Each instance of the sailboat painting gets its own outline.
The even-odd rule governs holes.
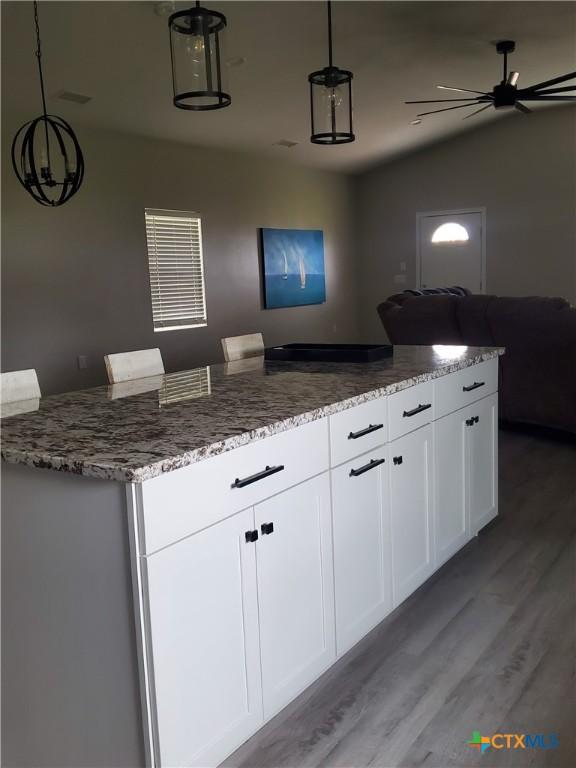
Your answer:
[[[262,228],[261,239],[265,305],[266,309],[324,303],[326,300],[323,232],[318,230],[274,229]]]

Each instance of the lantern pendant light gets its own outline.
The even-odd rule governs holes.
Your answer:
[[[174,101],[175,106],[182,109],[200,111],[219,109],[230,105],[232,97],[227,93],[223,79],[222,66],[224,37],[227,24],[225,16],[221,13],[203,8],[197,1],[195,7],[172,14],[169,19],[169,25]]]
[[[82,152],[77,139],[70,125],[60,117],[47,114],[41,56],[41,46],[38,15],[38,4],[33,2],[37,45],[36,53],[39,75],[43,112],[40,116],[22,126],[17,133],[12,144],[12,164],[17,177],[26,191],[41,205],[55,207],[66,203],[80,188],[84,174],[84,161]]]
[[[352,95],[351,84],[353,73],[334,66],[333,61],[332,26],[331,1],[327,1],[328,31],[328,44],[329,64],[324,69],[311,73],[308,78],[310,85],[311,137],[311,143],[330,145],[354,142],[355,138],[352,122]]]

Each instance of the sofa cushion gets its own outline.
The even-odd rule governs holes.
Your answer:
[[[488,308],[497,297],[482,295],[470,295],[457,304],[457,316],[461,335],[467,344],[473,346],[492,346],[496,344],[488,318]]]
[[[453,295],[441,294],[426,296],[411,296],[404,293],[400,307],[393,301],[394,297],[377,308],[391,342],[395,344],[462,344],[457,318],[456,304],[462,299]]]
[[[488,320],[497,345],[506,347],[506,354],[500,359],[501,371],[501,387],[502,417],[509,420],[544,425],[576,432],[576,311],[563,299],[539,297],[500,297],[490,303],[487,314]]]

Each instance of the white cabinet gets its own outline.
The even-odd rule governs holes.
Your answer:
[[[435,506],[435,541],[436,567],[440,566],[466,544],[470,537],[467,509],[467,456],[466,445],[468,409],[464,408],[434,422]]]
[[[434,424],[435,442],[435,486],[436,492],[435,521],[436,567],[440,566],[466,544],[472,536],[497,515],[497,395],[492,395],[440,419]]]
[[[398,439],[389,445],[390,499],[392,542],[393,588],[394,606],[398,605],[429,577],[434,569],[432,524],[433,520],[432,427],[428,425]]]
[[[498,420],[497,405],[497,395],[492,395],[467,408],[467,418],[473,422],[466,429],[467,465],[469,476],[467,495],[469,514],[470,533],[474,535],[497,515],[498,510],[497,441]]]
[[[262,678],[265,718],[272,716],[318,677],[335,659],[334,613],[334,595],[329,480],[327,472],[255,506],[255,522],[259,537],[256,547]]]
[[[387,446],[379,448],[331,471],[334,551],[334,567],[336,606],[336,638],[338,655],[342,654],[358,641],[390,612],[392,605],[391,572],[390,517],[388,494]]]
[[[145,559],[144,573],[147,585],[150,631],[149,646],[153,668],[157,765],[164,766],[201,766],[216,765],[255,731],[263,721],[259,650],[255,546],[245,541],[245,531],[253,529],[253,510],[239,513]]]
[[[311,683],[421,585],[441,565],[497,514],[497,394],[488,393],[498,383],[495,360],[432,381],[427,381],[234,450],[148,482],[132,492],[135,505],[133,547],[141,564],[142,642],[150,718],[145,727],[152,735],[154,768],[217,765]]]

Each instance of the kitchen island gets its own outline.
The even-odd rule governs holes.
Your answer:
[[[435,347],[395,347],[393,358],[368,364],[268,363],[259,358],[44,398],[38,410],[2,420],[3,494],[3,736],[5,765],[211,766],[221,761],[307,687],[402,602],[497,514],[497,404],[499,348]]]

